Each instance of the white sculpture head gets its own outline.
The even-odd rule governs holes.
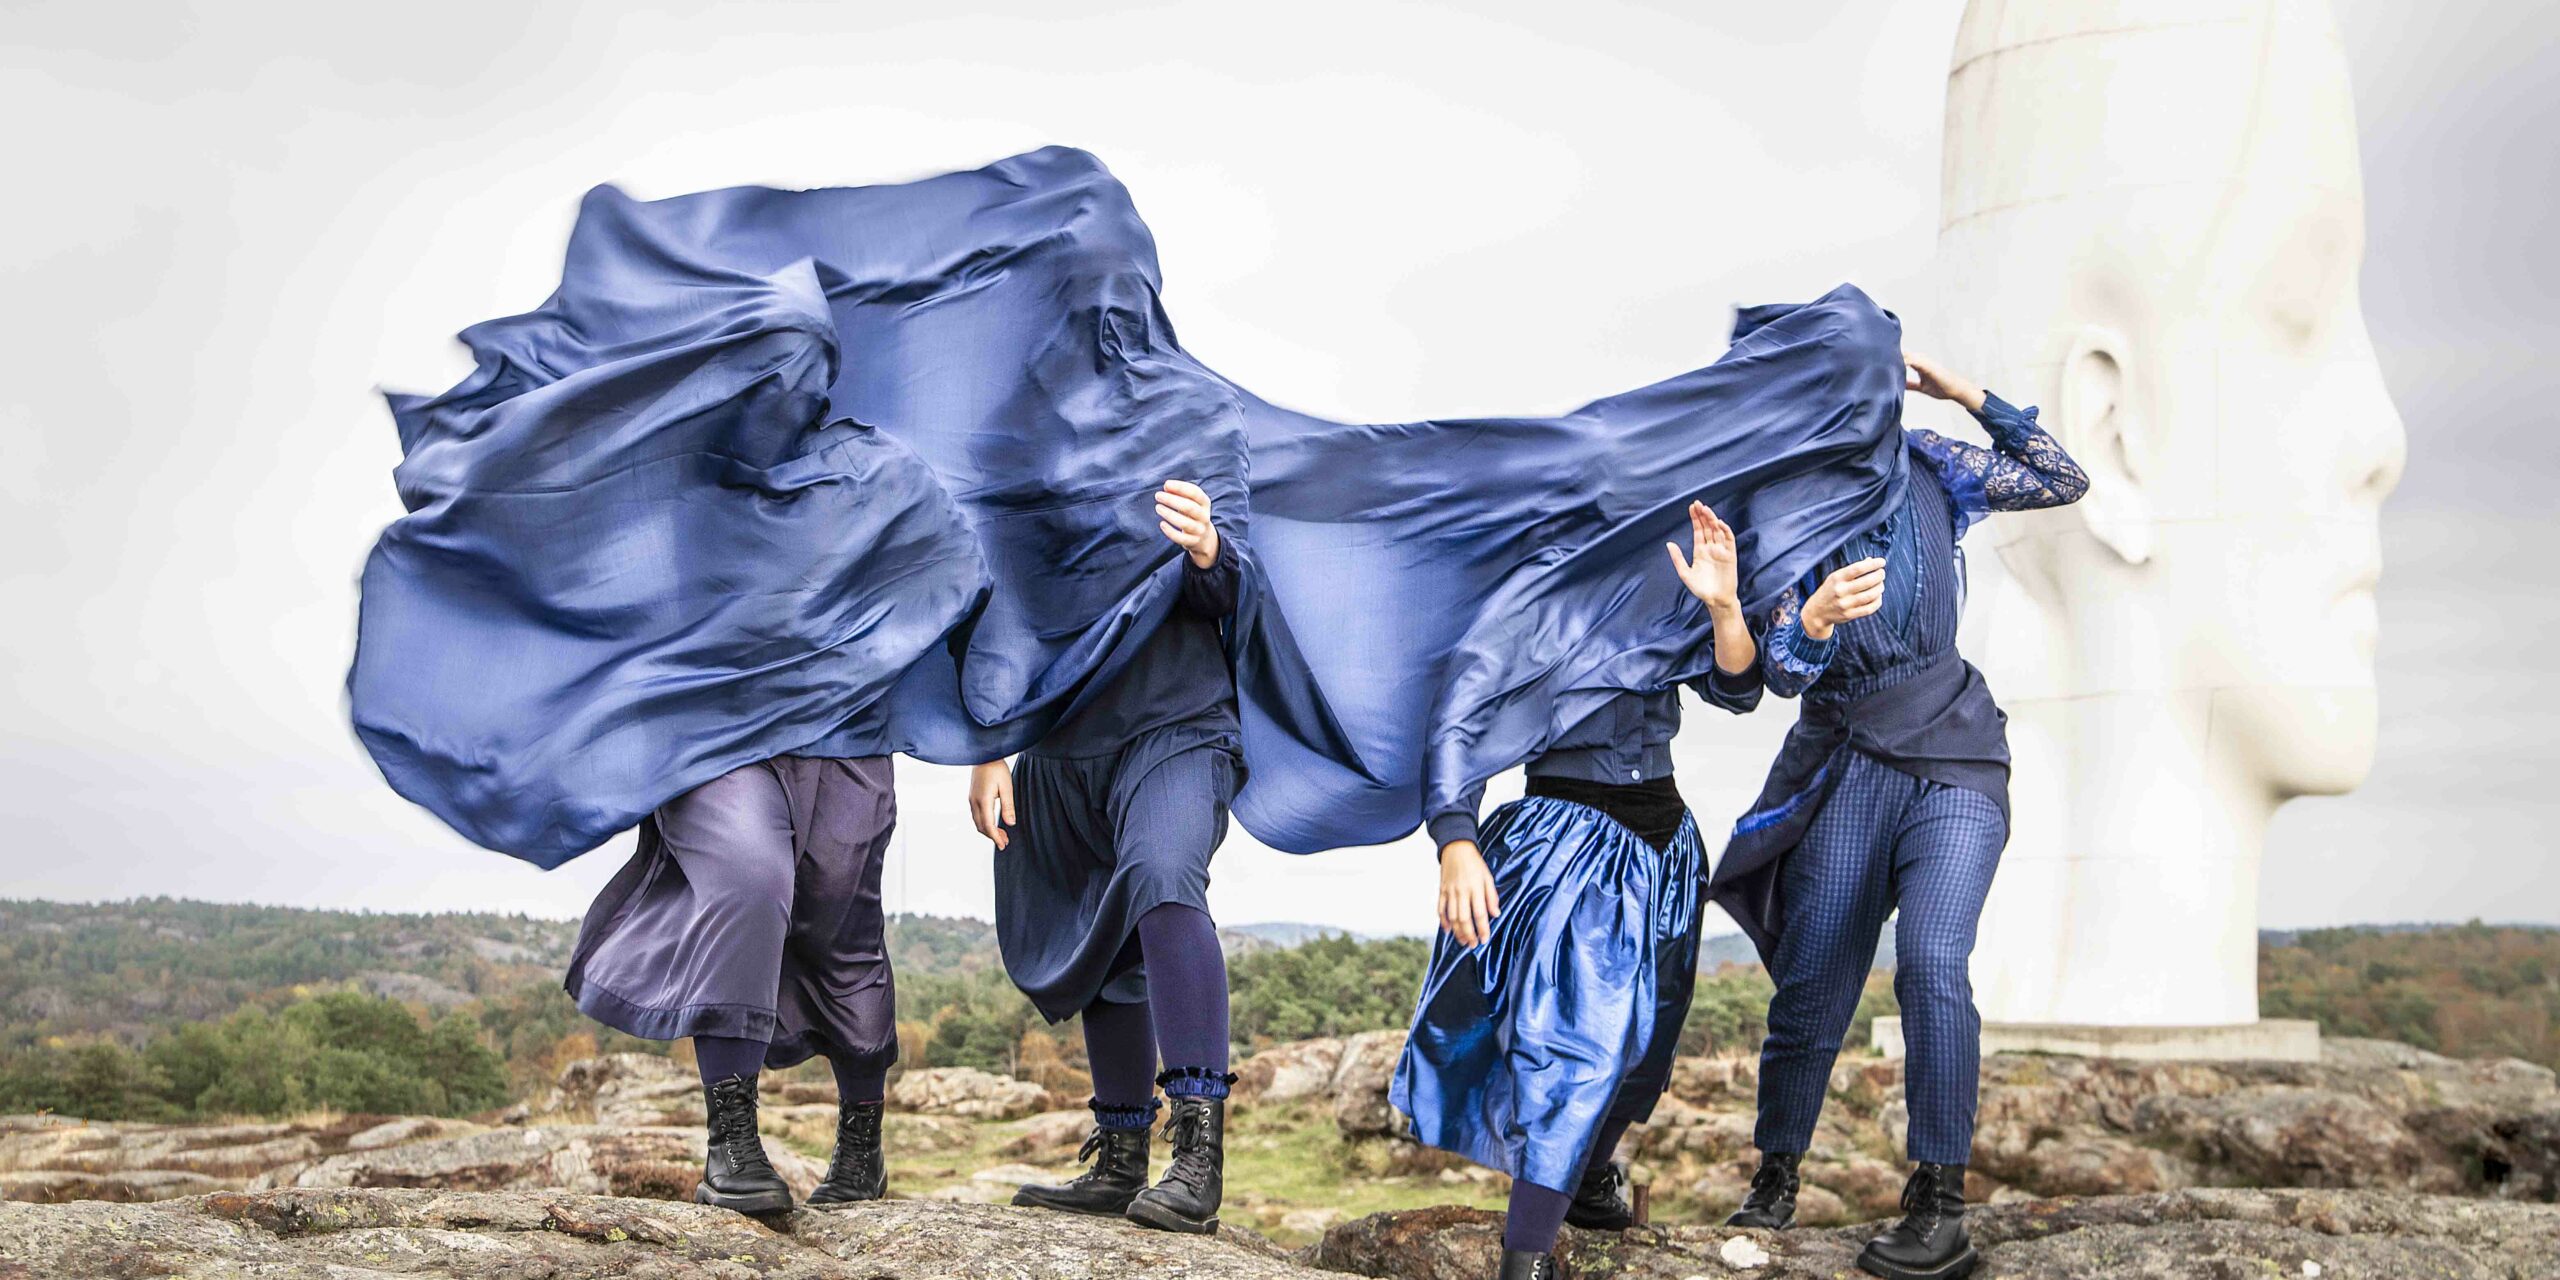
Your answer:
[[[2364,778],[2375,749],[2373,658],[2378,507],[2402,469],[2403,431],[2377,369],[2358,300],[2364,228],[2356,129],[2343,50],[2323,0],[1975,0],[1964,17],[1949,83],[1940,249],[1949,351],[2016,400],[2041,402],[2044,421],[2091,475],[2089,495],[2072,509],[1994,520],[1983,529],[2029,604],[1990,622],[1984,657],[2005,699],[2168,698],[2203,722],[2162,734],[2211,757],[2212,784],[2282,798],[2348,790]]]

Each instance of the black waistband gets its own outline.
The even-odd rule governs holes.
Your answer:
[[[1527,795],[1561,800],[1597,809],[1659,850],[1666,848],[1677,835],[1688,810],[1671,775],[1634,783],[1604,783],[1571,778],[1533,775],[1527,779]]]

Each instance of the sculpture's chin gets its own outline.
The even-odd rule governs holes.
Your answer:
[[[2221,691],[2216,697],[2217,718],[2228,726],[2228,739],[2218,746],[2231,751],[2236,759],[2253,762],[2278,796],[2337,795],[2351,791],[2368,777],[2376,754],[2379,709],[2372,685],[2353,686],[2269,686]]]

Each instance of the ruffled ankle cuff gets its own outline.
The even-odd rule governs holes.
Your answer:
[[[1150,1097],[1145,1104],[1137,1106],[1113,1106],[1102,1103],[1098,1098],[1090,1099],[1088,1104],[1101,1128],[1118,1130],[1147,1129],[1152,1127],[1161,1106],[1160,1100]]]
[[[1180,1067],[1166,1069],[1155,1080],[1168,1096],[1223,1099],[1229,1096],[1231,1087],[1238,1077],[1231,1072],[1202,1067]]]

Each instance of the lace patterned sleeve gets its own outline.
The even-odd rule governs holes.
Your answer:
[[[1983,407],[1975,416],[1995,442],[1990,450],[1923,429],[1910,432],[1914,450],[1934,468],[1958,507],[1958,534],[1989,512],[2028,510],[2065,505],[2077,500],[2087,491],[2087,477],[2057,441],[2037,424],[2035,408],[2018,409],[1994,395],[1987,395]]]
[[[1785,591],[1767,619],[1761,645],[1761,670],[1765,689],[1781,697],[1797,697],[1820,678],[1839,645],[1837,633],[1819,642],[1804,635],[1800,617],[1803,596],[1800,587],[1792,586]]]

